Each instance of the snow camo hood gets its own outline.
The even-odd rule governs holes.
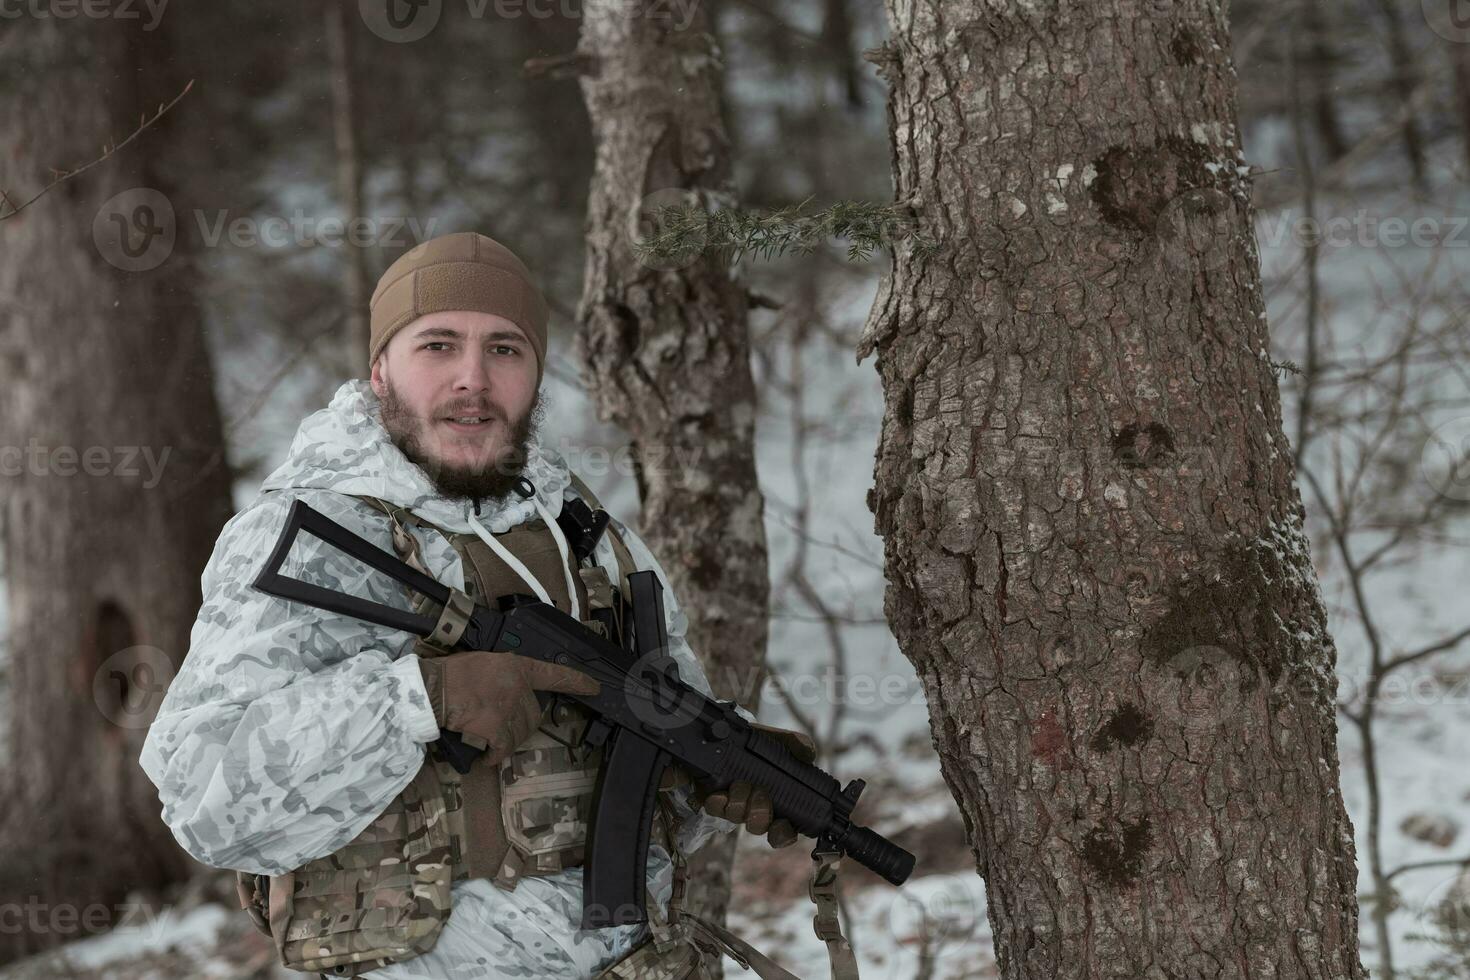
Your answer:
[[[423,471],[396,448],[381,424],[379,402],[365,379],[343,383],[327,407],[303,419],[284,463],[267,478],[256,498],[224,526],[201,579],[202,601],[187,651],[147,734],[139,764],[159,790],[163,819],[186,852],[208,866],[279,875],[339,849],[375,820],[422,769],[427,745],[439,735],[409,634],[266,595],[252,588],[297,498],[390,553],[393,547],[388,516],[350,495],[368,495],[405,506],[450,532],[471,533],[472,502],[440,497]],[[647,925],[581,931],[582,868],[570,868],[552,875],[525,878],[510,892],[483,878],[455,882],[452,914],[430,952],[370,973],[385,980],[455,976],[588,977],[627,951],[647,932]],[[402,587],[310,535],[300,535],[281,572],[408,611],[410,603]],[[532,441],[525,473],[536,489],[536,498],[482,499],[478,521],[493,535],[538,517],[537,502],[553,516],[573,490],[565,461]],[[707,678],[684,637],[686,621],[670,588],[663,594],[670,653],[685,681],[710,694]],[[442,533],[415,527],[421,558],[432,577],[457,589],[465,586],[461,560]],[[686,852],[735,824],[689,808],[683,794],[675,802],[685,820],[679,839]],[[648,883],[660,908],[671,893],[672,861],[661,844],[650,842]],[[636,566],[669,580],[640,538],[613,517]],[[618,565],[606,533],[592,556],[616,580]]]
[[[262,491],[290,488],[320,488],[344,494],[372,496],[407,508],[430,522],[453,532],[473,533],[468,521],[473,505],[467,500],[451,500],[438,494],[424,470],[406,457],[393,443],[381,420],[381,404],[368,381],[359,379],[342,384],[329,405],[303,420],[288,452],[288,459],[263,481]],[[535,488],[538,502],[555,515],[571,480],[563,457],[542,447],[539,439],[533,437],[523,473]],[[533,502],[511,495],[505,500],[482,499],[479,520],[492,533],[500,533],[537,516]]]

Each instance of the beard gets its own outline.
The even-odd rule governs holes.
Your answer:
[[[529,457],[530,444],[545,414],[539,388],[525,414],[513,422],[506,446],[498,458],[481,465],[452,465],[434,457],[425,446],[424,432],[433,421],[412,414],[398,396],[391,382],[385,380],[386,394],[381,400],[382,423],[394,445],[426,474],[439,494],[450,499],[498,499],[508,496],[519,481]]]

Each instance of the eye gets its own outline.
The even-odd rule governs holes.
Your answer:
[[[449,345],[445,342],[430,342],[423,345],[421,349],[425,349],[426,350],[433,347],[442,347],[447,349]]]
[[[520,354],[517,348],[505,345],[497,345],[494,350],[498,352],[504,352],[512,356]]]

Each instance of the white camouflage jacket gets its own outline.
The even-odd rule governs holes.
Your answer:
[[[267,596],[252,587],[296,498],[391,552],[389,518],[349,495],[367,495],[407,507],[439,527],[470,534],[471,502],[438,496],[425,473],[394,446],[381,424],[377,398],[365,379],[341,385],[328,407],[303,419],[284,463],[266,479],[257,498],[225,525],[202,577],[203,603],[191,634],[190,649],[148,733],[139,763],[159,790],[164,820],[183,849],[207,866],[278,875],[335,850],[360,833],[413,778],[438,731],[408,634]],[[510,893],[481,878],[453,885],[453,913],[430,953],[370,973],[383,978],[590,976],[623,954],[646,934],[647,925],[581,931],[581,868],[525,879]],[[281,572],[384,603],[409,609],[402,587],[304,533]],[[564,498],[575,498],[564,459],[535,444],[524,472],[553,516]],[[437,580],[462,589],[465,577],[457,554],[440,534],[415,527],[424,563]],[[666,587],[664,601],[673,655],[685,680],[709,694],[707,678],[683,636],[686,620]],[[537,516],[532,501],[482,499],[478,520],[496,534]],[[682,844],[690,852],[736,824],[688,809],[681,792]],[[661,909],[671,893],[672,863],[662,846],[650,844],[649,885]],[[667,577],[640,538],[615,521],[640,569],[654,569],[667,587]],[[616,582],[616,560],[605,534],[593,556]]]

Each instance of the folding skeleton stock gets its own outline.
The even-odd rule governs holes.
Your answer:
[[[521,595],[501,597],[498,612],[477,604],[297,500],[266,564],[252,585],[266,594],[430,638],[442,621],[280,575],[280,569],[302,529],[448,609],[451,602],[468,611],[468,623],[453,649],[504,651],[577,668],[601,682],[597,696],[537,694],[543,701],[560,696],[584,705],[594,717],[584,736],[585,744],[605,746],[589,827],[589,854],[584,871],[583,929],[646,922],[643,882],[652,818],[661,776],[667,764],[678,763],[706,787],[721,788],[742,779],[769,789],[776,816],[788,819],[799,832],[817,839],[817,850],[843,852],[897,886],[913,871],[914,856],[882,836],[849,820],[865,781],[853,780],[844,788],[825,770],[794,757],[778,740],[752,727],[729,702],[714,701],[680,679],[667,647],[661,586],[652,570],[629,575],[630,615],[624,615],[619,646],[552,605]],[[581,554],[589,553],[607,518],[574,500],[563,510]],[[455,733],[442,730],[436,747],[459,772],[466,772],[481,753]],[[575,526],[584,515],[593,521]]]

